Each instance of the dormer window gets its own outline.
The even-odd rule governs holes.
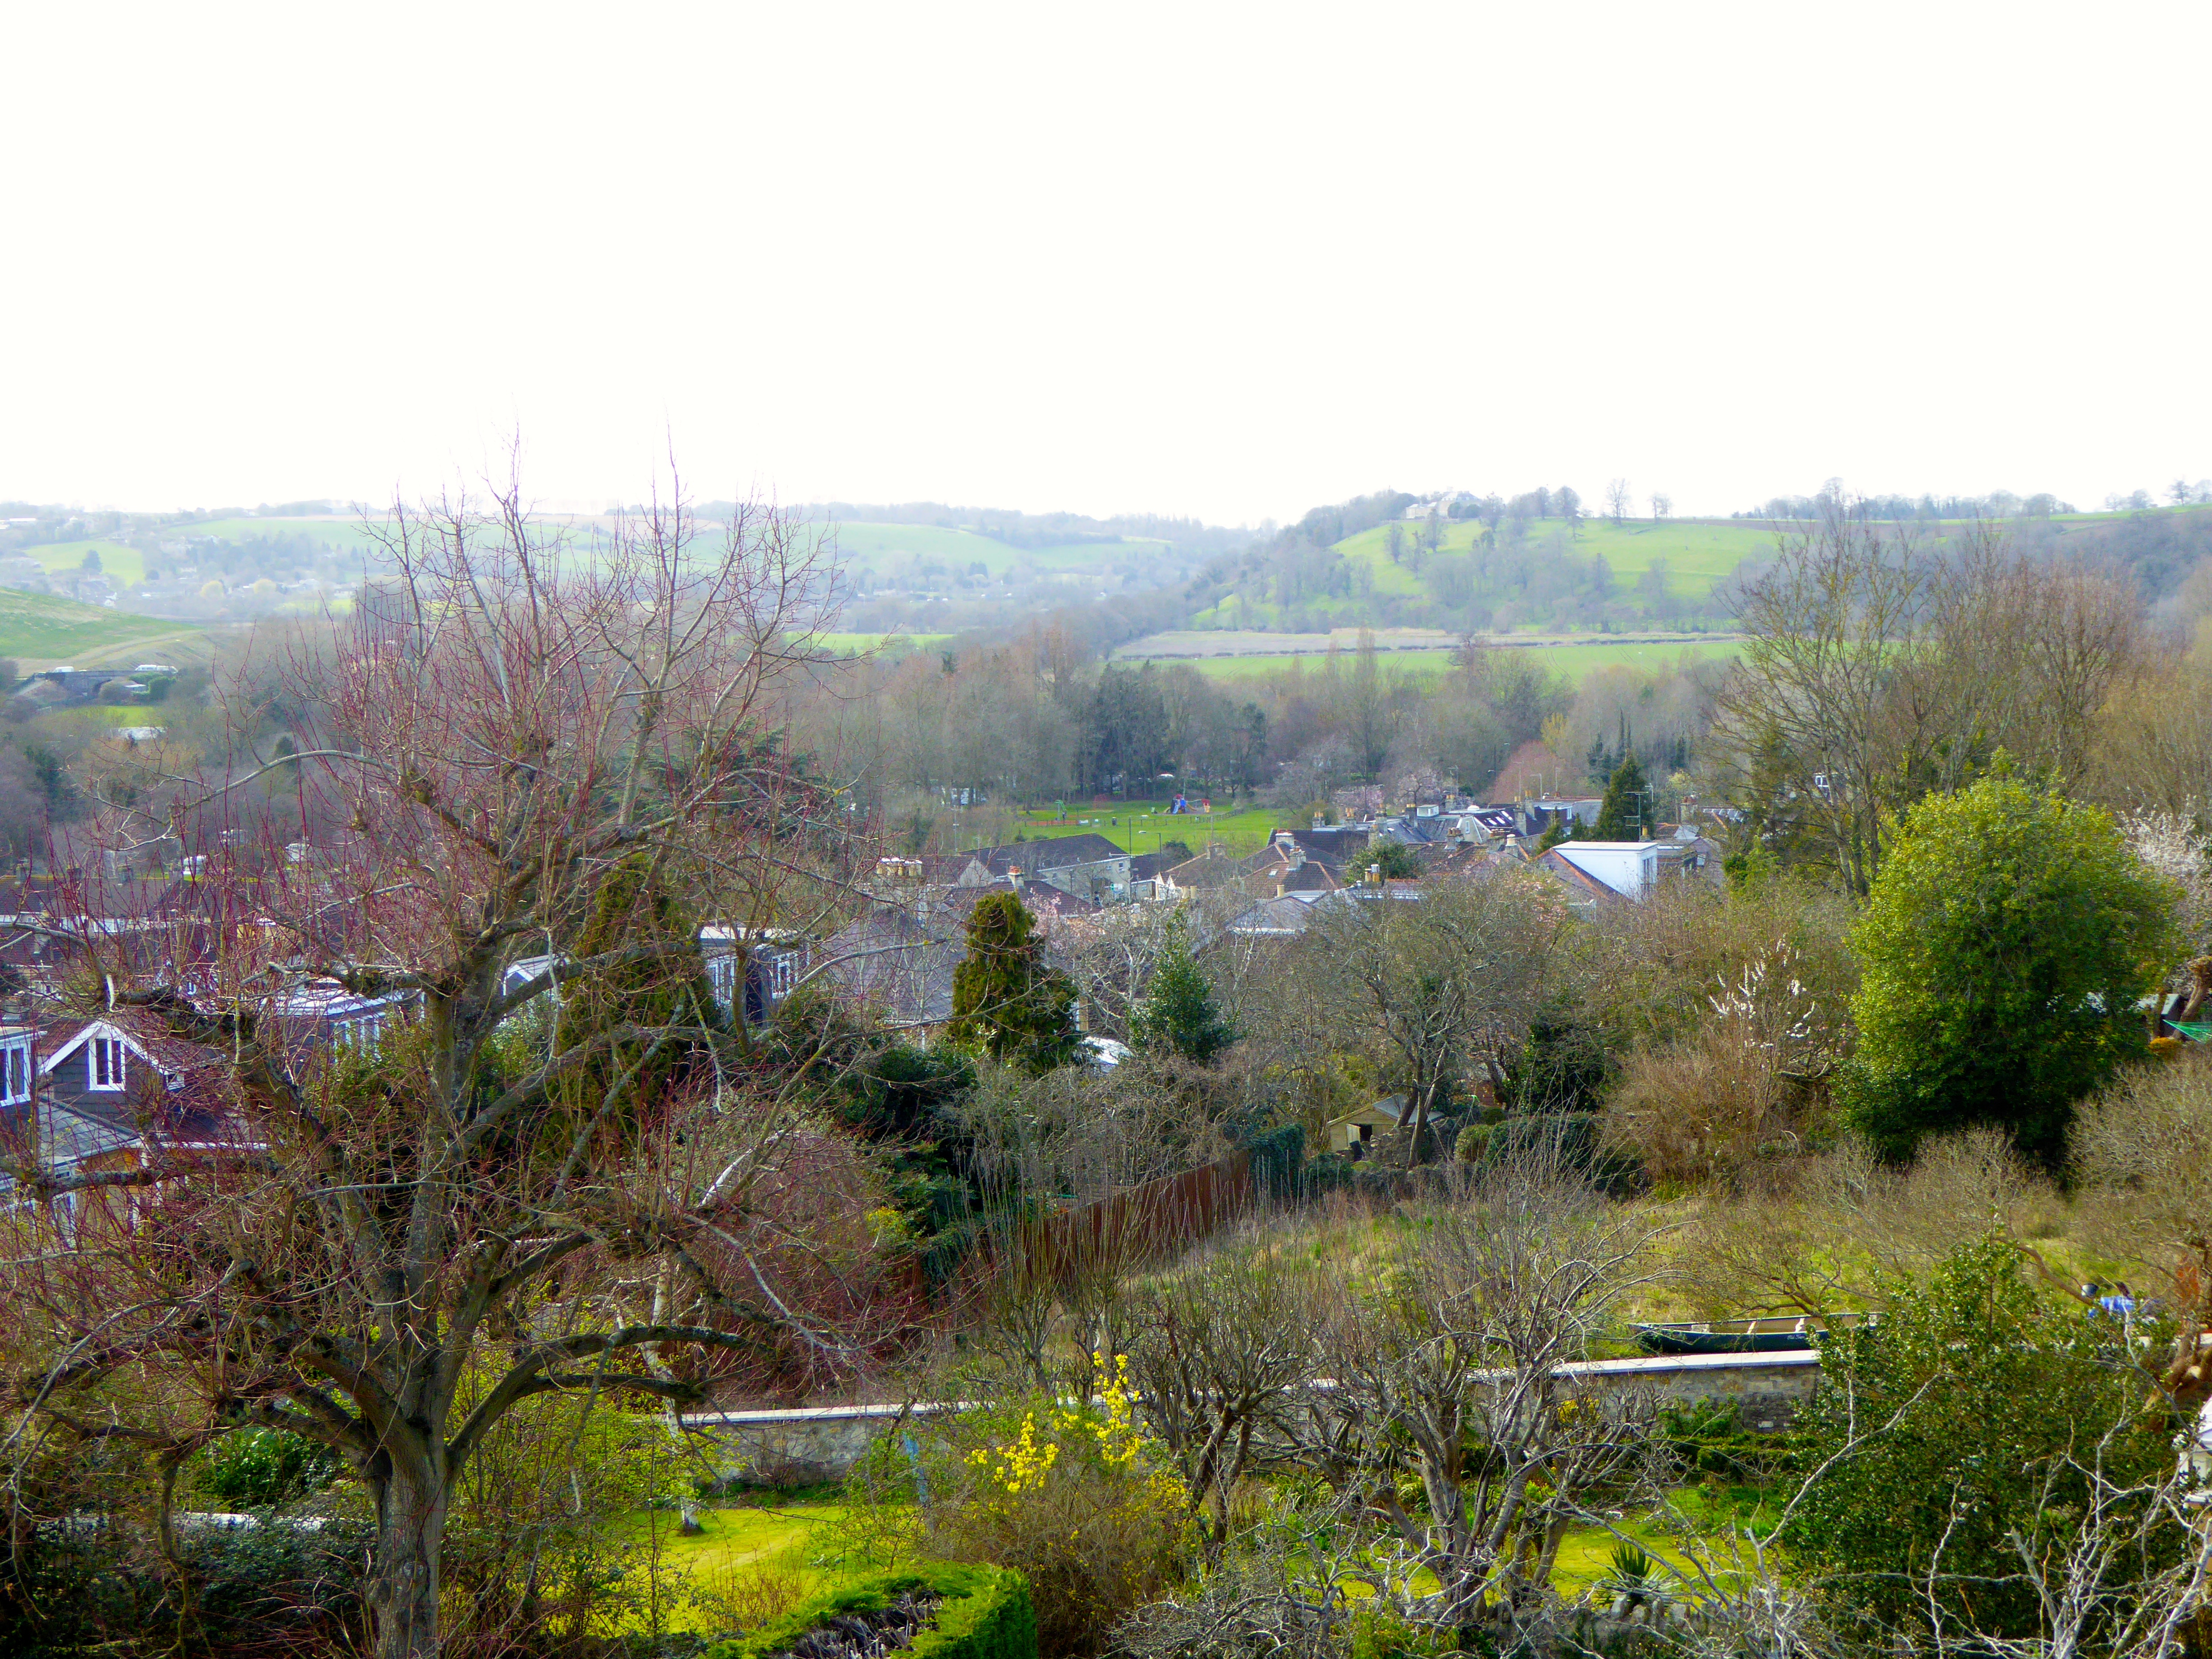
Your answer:
[[[94,1037],[89,1043],[89,1088],[100,1091],[122,1091],[125,1085],[125,1043],[120,1038]]]

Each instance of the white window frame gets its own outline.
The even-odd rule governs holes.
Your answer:
[[[374,1054],[380,1046],[386,1022],[386,1013],[381,1008],[336,1022],[334,1034],[337,1041],[356,1054]]]
[[[32,1092],[31,1046],[28,1038],[11,1042],[0,1048],[0,1103],[15,1104],[29,1099]]]
[[[732,951],[718,954],[708,962],[711,991],[718,1003],[726,1010],[733,1006],[738,983],[737,966],[740,959],[739,952]]]
[[[88,1042],[88,1087],[94,1091],[118,1092],[125,1090],[127,1083],[127,1046],[121,1038],[94,1036]]]

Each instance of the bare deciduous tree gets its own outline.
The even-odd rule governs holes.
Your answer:
[[[1371,1291],[1330,1291],[1318,1345],[1329,1387],[1306,1394],[1292,1431],[1301,1459],[1343,1492],[1360,1493],[1365,1515],[1382,1524],[1392,1544],[1352,1573],[1439,1624],[1498,1621],[1504,1637],[1543,1611],[1558,1549],[1571,1523],[1588,1518],[1595,1492],[1638,1485],[1651,1443],[1650,1401],[1591,1388],[1572,1370],[1623,1296],[1649,1279],[1654,1235],[1647,1220],[1557,1175],[1555,1149],[1509,1163],[1405,1236]],[[1419,1477],[1426,1515],[1415,1515],[1400,1498],[1394,1473],[1402,1464]],[[1438,1589],[1419,1596],[1410,1589],[1417,1574],[1431,1574]]]
[[[1216,1557],[1229,1540],[1231,1498],[1245,1474],[1279,1445],[1289,1422],[1294,1390],[1310,1383],[1316,1370],[1311,1321],[1316,1300],[1300,1273],[1234,1248],[1137,1292],[1130,1352],[1132,1376],[1146,1422],[1176,1459],[1194,1499],[1208,1510]]]
[[[1419,896],[1334,902],[1318,913],[1273,981],[1274,1001],[1264,1015],[1266,1030],[1279,1046],[1326,1053],[1352,1042],[1366,1049],[1408,1099],[1401,1151],[1409,1160],[1424,1147],[1431,1119],[1449,1107],[1449,1086],[1474,1067],[1484,1067],[1496,1081],[1518,1048],[1569,941],[1566,908],[1535,878],[1504,873],[1426,881]]]
[[[743,507],[712,546],[680,500],[624,522],[609,546],[550,543],[510,486],[482,514],[459,501],[393,514],[383,537],[394,573],[342,623],[336,652],[292,664],[288,683],[304,731],[300,752],[189,801],[204,817],[273,772],[319,793],[347,828],[336,845],[234,885],[221,953],[184,983],[115,982],[114,999],[223,1054],[238,1145],[157,1156],[136,1170],[59,1176],[25,1158],[10,1161],[23,1188],[79,1203],[75,1226],[17,1212],[1,1270],[17,1409],[91,1434],[132,1436],[167,1460],[238,1425],[279,1426],[337,1450],[374,1495],[377,1534],[368,1598],[384,1659],[437,1650],[441,1540],[454,1484],[511,1406],[548,1391],[695,1400],[715,1352],[840,1370],[890,1328],[856,1171],[750,1076],[747,1040],[703,995],[697,921],[761,920],[831,852],[826,799],[776,749],[781,698],[822,615],[830,572],[822,547],[781,513]],[[293,992],[331,982],[400,1008],[373,1064],[300,1036],[285,1013]]]
[[[1747,635],[1743,656],[1718,696],[1715,737],[1766,834],[1785,820],[1808,856],[1830,864],[1851,887],[1863,892],[1880,872],[1893,817],[1924,793],[1960,787],[1990,764],[1997,750],[2059,782],[2085,777],[2100,711],[2139,669],[2142,653],[2138,601],[2118,583],[2096,574],[2022,556],[1996,526],[1969,523],[1939,548],[1909,525],[1882,524],[1835,490],[1824,490],[1804,527],[1783,532],[1776,561],[1743,586],[1735,603]]]
[[[1614,477],[1608,482],[1606,490],[1607,514],[1616,527],[1622,526],[1632,509],[1633,501],[1629,481],[1624,477]]]

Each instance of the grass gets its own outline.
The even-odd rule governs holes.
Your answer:
[[[1070,799],[1066,819],[1056,819],[1048,807],[1024,811],[1015,819],[1021,834],[1031,840],[1086,834],[1103,835],[1133,854],[1153,853],[1170,840],[1182,840],[1197,854],[1211,841],[1218,841],[1231,852],[1241,855],[1261,849],[1273,828],[1291,826],[1296,817],[1272,807],[1251,806],[1231,811],[1225,798],[1216,802],[1216,809],[1210,816],[1198,811],[1201,797],[1193,796],[1189,815],[1170,815],[1167,801],[1125,803],[1096,808]]]
[[[700,1602],[749,1583],[775,1583],[793,1602],[875,1569],[844,1559],[841,1532],[850,1514],[842,1504],[810,1502],[776,1503],[699,1510],[700,1534],[682,1537],[672,1513],[641,1510],[626,1518],[623,1527],[632,1540],[630,1571],[647,1571],[657,1549],[659,1569],[676,1581],[668,1590],[674,1605],[663,1607],[664,1628],[711,1637],[727,1635],[726,1620]],[[1596,1527],[1571,1528],[1562,1540],[1553,1577],[1555,1589],[1571,1601],[1608,1576],[1622,1534],[1677,1572],[1693,1595],[1695,1580],[1674,1534],[1656,1513],[1620,1522],[1617,1532]],[[1701,1534],[1717,1535],[1761,1498],[1752,1488],[1732,1490],[1722,1504],[1694,1487],[1674,1495],[1680,1515]],[[647,1620],[634,1613],[629,1627],[642,1632]]]
[[[1166,544],[1139,539],[1020,549],[976,531],[933,526],[839,522],[834,526],[837,549],[848,562],[916,560],[940,563],[953,575],[965,574],[974,563],[982,563],[993,577],[1001,577],[1022,563],[1050,569],[1079,569],[1100,560],[1142,556]]]
[[[889,634],[842,631],[821,633],[814,637],[820,648],[838,655],[861,655],[885,649],[902,653],[906,648],[924,649],[938,646],[956,637],[952,634],[893,632]]]
[[[98,551],[102,574],[118,584],[137,584],[144,580],[144,558],[137,550],[108,539],[100,538],[28,547],[16,556],[34,560],[51,574],[78,571],[89,553]]]
[[[1577,683],[1599,669],[1627,665],[1650,673],[1674,668],[1686,655],[1711,660],[1732,660],[1742,653],[1740,641],[1723,637],[1691,643],[1604,642],[1603,636],[1592,636],[1589,643],[1505,647],[1517,660],[1534,660]],[[1212,657],[1174,657],[1153,660],[1188,663],[1211,679],[1232,684],[1286,672],[1297,665],[1310,677],[1325,672],[1326,653],[1304,652]],[[1429,678],[1449,670],[1454,653],[1444,649],[1378,652],[1377,663],[1382,672]],[[1349,672],[1350,653],[1339,652],[1339,672]],[[1133,657],[1115,659],[1123,663],[1145,660]]]
[[[1019,556],[1016,550],[1006,544],[974,532],[957,528],[918,525],[892,525],[840,521],[833,526],[838,550],[846,562],[916,559],[942,562],[955,574],[966,572],[972,563],[982,562],[994,575],[1004,574]]]
[[[1618,527],[1604,520],[1589,520],[1571,532],[1560,520],[1538,520],[1528,524],[1527,545],[1532,552],[1562,550],[1585,559],[1602,553],[1618,578],[1633,581],[1662,559],[1668,566],[1668,590],[1686,597],[1703,597],[1715,580],[1729,575],[1744,559],[1770,555],[1775,544],[1773,532],[1752,521],[1680,520],[1658,524],[1630,520]],[[1404,563],[1393,563],[1388,555],[1389,526],[1379,526],[1337,543],[1333,550],[1371,568],[1376,593],[1418,594],[1426,591],[1420,577]],[[1464,520],[1446,526],[1442,552],[1465,552],[1472,547],[1482,528],[1477,521]],[[1401,528],[1409,546],[1418,526],[1407,522]]]
[[[662,1571],[689,1576],[692,1590],[710,1595],[726,1589],[728,1581],[769,1578],[788,1581],[797,1600],[810,1596],[853,1572],[837,1559],[835,1529],[847,1519],[848,1510],[841,1504],[812,1503],[773,1504],[699,1510],[700,1534],[682,1537],[672,1512],[641,1510],[626,1519],[635,1571],[643,1570],[657,1547]],[[714,1636],[729,1633],[708,1611],[678,1591],[678,1605],[665,1616],[667,1628]]]
[[[57,596],[0,589],[0,656],[14,658],[25,673],[66,664],[81,667],[128,665],[142,659],[170,661],[206,656],[206,633],[200,625],[89,606]]]
[[[1717,581],[1731,574],[1745,559],[1771,555],[1775,544],[1774,532],[1760,523],[1727,520],[1627,521],[1618,527],[1603,520],[1589,520],[1573,531],[1557,519],[1530,521],[1522,550],[1534,560],[1604,556],[1619,586],[1631,586],[1659,561],[1668,567],[1667,590],[1685,599],[1703,600]],[[1412,541],[1420,526],[1401,520],[1399,527],[1408,550],[1400,562],[1389,557],[1389,525],[1378,526],[1340,541],[1330,550],[1365,575],[1366,583],[1377,599],[1426,599],[1429,586],[1413,566]],[[1266,626],[1279,607],[1255,599],[1249,604],[1227,599],[1193,620],[1246,627]],[[1431,558],[1466,554],[1483,532],[1479,521],[1463,520],[1444,526],[1442,546]],[[1356,621],[1363,605],[1356,598],[1311,602],[1310,614],[1343,623]]]

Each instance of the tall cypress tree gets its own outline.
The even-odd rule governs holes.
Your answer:
[[[1075,987],[1066,976],[1045,964],[1032,917],[1013,892],[984,897],[971,914],[968,931],[968,957],[955,970],[950,1040],[956,1045],[1041,1073],[1073,1060],[1079,1037],[1074,1018]]]
[[[1650,803],[1645,774],[1638,758],[1632,751],[1626,753],[1610,776],[1593,832],[1594,840],[1638,840],[1649,838]]]

